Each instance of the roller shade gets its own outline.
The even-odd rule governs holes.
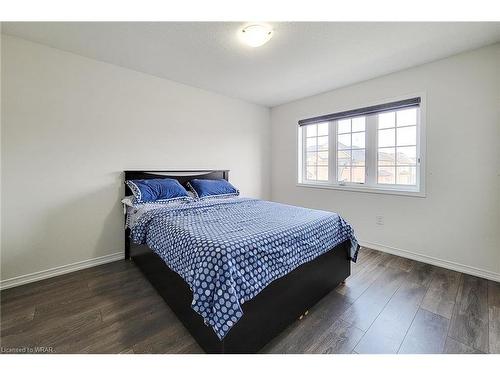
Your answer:
[[[351,110],[329,114],[310,118],[301,120],[297,123],[301,126],[317,123],[336,120],[340,119],[353,117],[358,116],[362,116],[401,109],[411,107],[419,107],[421,100],[420,96],[415,98],[407,99],[399,101],[366,107],[358,109]]]

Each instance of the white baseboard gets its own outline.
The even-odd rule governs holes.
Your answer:
[[[25,284],[49,278],[91,267],[119,260],[124,259],[124,251],[115,253],[99,257],[52,268],[47,270],[41,271],[0,281],[0,290],[6,289]]]
[[[384,252],[403,257],[444,268],[449,269],[471,275],[476,276],[495,281],[500,282],[500,274],[498,273],[473,267],[424,255],[405,250],[366,241],[359,241],[360,246],[365,247]]]

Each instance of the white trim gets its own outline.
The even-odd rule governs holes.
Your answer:
[[[386,189],[375,187],[359,186],[347,184],[345,185],[332,185],[317,183],[297,183],[296,187],[314,188],[336,190],[350,191],[359,192],[381,194],[397,195],[415,197],[425,198],[426,196],[425,192],[421,192],[408,190],[400,190],[402,189],[394,190]]]
[[[66,265],[56,267],[49,269],[7,279],[0,282],[0,290],[6,289],[37,281],[65,274],[99,265],[124,259],[124,254],[123,251],[95,258],[77,262]]]
[[[479,277],[495,281],[500,283],[500,273],[498,273],[469,266],[458,263],[437,258],[412,252],[412,251],[405,250],[383,245],[366,241],[359,241],[359,245],[365,247],[380,251],[418,261],[440,267]]]

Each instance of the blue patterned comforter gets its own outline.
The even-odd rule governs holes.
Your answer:
[[[154,209],[143,214],[131,229],[131,237],[134,242],[146,244],[164,260],[167,265],[188,283],[193,293],[192,308],[204,318],[206,324],[212,327],[221,340],[242,316],[242,304],[255,296],[273,281],[287,274],[303,263],[310,261],[346,240],[351,240],[351,260],[356,261],[358,246],[353,230],[338,214],[248,198],[229,198],[194,202],[179,206]]]

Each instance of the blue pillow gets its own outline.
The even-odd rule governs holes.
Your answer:
[[[199,198],[211,197],[216,196],[235,196],[239,195],[239,191],[232,185],[227,181],[223,179],[209,180],[211,179],[192,179],[187,185],[193,192]]]
[[[167,201],[179,199],[190,199],[187,190],[175,179],[164,178],[162,179],[154,179],[132,180],[125,181],[127,185],[131,190],[135,199],[135,203],[140,203],[162,201]]]

